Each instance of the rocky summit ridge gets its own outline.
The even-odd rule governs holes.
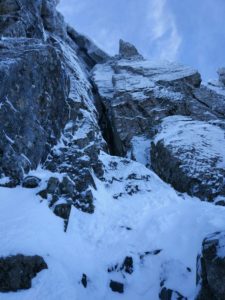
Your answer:
[[[118,55],[111,57],[89,39],[69,26],[56,8],[58,0],[0,0],[0,218],[0,235],[2,243],[0,247],[0,299],[63,299],[90,299],[91,295],[97,299],[116,299],[119,292],[124,300],[153,299],[189,299],[220,300],[225,299],[224,283],[225,191],[225,68],[218,69],[218,80],[203,83],[198,71],[175,62],[146,60],[131,43],[120,40]],[[5,293],[22,289],[30,289],[17,294]]]

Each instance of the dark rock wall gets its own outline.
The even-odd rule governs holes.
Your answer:
[[[196,300],[221,300],[225,299],[225,284],[224,286],[225,278],[225,267],[224,246],[224,242],[225,236],[224,232],[217,232],[205,238],[203,242],[201,255],[199,255],[197,262],[197,283],[199,286],[200,290]]]

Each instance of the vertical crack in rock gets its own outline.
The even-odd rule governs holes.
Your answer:
[[[93,93],[97,110],[98,110],[99,120],[98,122],[103,136],[107,144],[109,152],[112,155],[121,156],[121,157],[125,156],[125,149],[116,131],[115,127],[112,123],[112,117],[110,117],[110,113],[99,95],[97,90],[96,87],[93,87]]]

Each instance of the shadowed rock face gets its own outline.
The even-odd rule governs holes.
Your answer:
[[[225,278],[225,255],[224,250],[225,232],[219,232],[211,235],[205,238],[202,245],[202,252],[197,261],[197,282],[200,288],[200,292],[196,299],[197,300],[221,300],[225,299],[225,288],[224,284]]]
[[[32,37],[36,38],[45,39],[45,30],[56,33],[62,37],[66,32],[66,27],[64,23],[63,18],[60,13],[56,12],[56,7],[57,1],[53,0],[39,0],[35,1],[25,0],[0,0],[0,35],[7,37],[26,37],[30,38]]]
[[[94,171],[100,178],[103,173],[98,156],[100,150],[107,149],[98,124],[98,113],[94,105],[94,98],[92,92],[92,87],[88,78],[88,70],[98,62],[105,60],[109,57],[87,38],[71,30],[64,21],[62,16],[56,11],[56,1],[46,0],[33,1],[23,0],[18,1],[6,0],[0,2],[0,34],[4,36],[0,43],[0,78],[1,82],[0,93],[0,177],[9,177],[9,182],[3,185],[10,187],[19,184],[30,170],[35,169],[41,163],[43,167],[53,172],[64,173],[73,187],[73,191],[66,189],[59,189],[53,194],[43,191],[39,195],[49,196],[49,205],[53,210],[58,211],[55,207],[59,207],[57,201],[63,195],[69,213],[71,204],[86,212],[94,212],[94,198],[90,188],[95,185],[92,176]],[[63,214],[64,219],[70,213]]]
[[[0,117],[2,121],[0,125],[0,148],[1,154],[0,172],[12,178],[18,182],[23,178],[24,173],[32,169],[36,168],[38,164],[46,159],[49,149],[59,138],[63,127],[68,119],[69,113],[66,103],[66,99],[68,95],[69,87],[68,77],[63,68],[59,57],[55,49],[47,44],[40,44],[38,40],[32,39],[28,40],[24,39],[7,39],[2,42],[2,47],[0,51],[0,78],[1,82],[0,93],[1,102]]]
[[[29,289],[31,286],[31,280],[41,271],[48,268],[48,267],[43,258],[39,256],[33,256],[15,255],[17,256],[12,256],[4,258],[0,258],[0,292],[14,292],[23,289]]]
[[[41,20],[40,14],[41,6],[41,1],[37,1],[19,0],[21,1],[13,0],[0,0],[0,34],[5,37],[28,37],[43,38],[44,31],[43,30],[43,24]]]

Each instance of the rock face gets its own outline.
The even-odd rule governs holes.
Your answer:
[[[39,185],[41,180],[38,178],[34,176],[26,176],[28,177],[24,178],[22,185],[23,187],[28,188],[37,188]]]
[[[225,157],[224,153],[225,141],[225,131],[219,127],[219,123],[215,122],[215,124],[201,121],[196,121],[190,118],[178,116],[164,118],[159,131],[152,144],[151,154],[153,170],[162,178],[167,182],[171,183],[179,192],[186,192],[193,196],[197,196],[203,200],[212,201],[218,196],[225,196],[225,191],[224,177],[225,175]]]
[[[0,258],[0,292],[4,292],[17,291],[23,289],[29,289],[31,286],[31,280],[41,271],[48,268],[47,264],[45,262],[42,257],[38,256],[33,256],[15,255],[17,256],[12,256],[4,258]]]
[[[139,59],[137,58],[143,59],[143,58],[139,53],[135,46],[129,43],[124,41],[121,39],[119,43],[119,56],[120,54],[121,58],[130,59],[134,58]]]
[[[203,242],[201,255],[198,257],[197,266],[197,282],[200,288],[199,296],[195,300],[223,300],[225,297],[225,288],[224,284],[225,278],[225,254],[224,250],[225,240],[225,232],[219,232],[211,235],[205,238]]]
[[[92,78],[94,82],[100,98],[103,104],[102,111],[102,120],[105,112],[108,119],[103,129],[106,133],[105,138],[109,141],[113,139],[111,143],[112,152],[121,155],[129,154],[135,158],[135,147],[139,141],[146,144],[146,149],[150,147],[150,139],[154,136],[155,128],[163,117],[175,114],[188,114],[187,103],[192,96],[192,92],[195,87],[199,87],[201,80],[200,76],[198,72],[184,66],[167,62],[161,62],[157,63],[145,60],[141,57],[133,46],[122,41],[120,44],[120,55],[110,60],[106,64],[98,65],[94,68]],[[109,127],[112,127],[111,136],[109,136]]]
[[[62,16],[57,12],[55,8],[56,4],[57,4],[55,0],[40,0],[36,1],[24,0],[0,0],[0,35],[7,37],[17,37],[36,38],[44,40],[45,38],[45,31],[54,32],[62,36],[66,33],[66,27],[63,20]]]
[[[10,177],[17,182],[21,181],[25,173],[32,169],[36,168],[38,164],[46,159],[50,146],[59,139],[61,132],[61,128],[65,125],[69,112],[66,103],[69,82],[58,55],[55,49],[49,45],[41,44],[38,40],[32,39],[28,39],[6,39],[2,42],[2,46],[0,52],[0,76],[2,84],[0,90],[0,118],[5,121],[0,124],[0,134],[1,138],[0,145],[1,160],[0,167],[0,173]]]
[[[201,78],[198,72],[182,65],[166,62],[154,62],[145,60],[133,45],[121,40],[119,48],[119,54],[112,59],[86,37],[78,33],[64,22],[63,17],[56,11],[56,2],[52,0],[29,1],[25,0],[18,1],[9,0],[0,2],[0,11],[1,33],[4,37],[0,43],[0,76],[2,84],[0,90],[0,117],[2,121],[0,127],[0,178],[8,177],[10,181],[5,185],[11,187],[21,183],[28,172],[41,165],[50,172],[64,174],[62,180],[54,191],[48,190],[49,182],[46,183],[46,189],[39,194],[49,201],[49,205],[59,216],[61,210],[58,205],[65,204],[69,213],[71,204],[89,214],[94,212],[94,201],[93,190],[95,186],[93,172],[101,179],[104,171],[98,156],[101,150],[122,156],[127,156],[148,166],[152,165],[155,171],[165,180],[172,183],[179,190],[211,200],[218,194],[223,194],[221,180],[222,169],[212,181],[216,186],[216,191],[193,192],[196,188],[191,176],[187,184],[178,186],[175,181],[163,173],[154,158],[159,150],[153,149],[151,159],[150,154],[151,142],[154,138],[160,124],[164,118],[173,115],[191,116],[193,120],[212,121],[223,119],[225,108],[225,96],[207,87],[200,87]],[[171,163],[166,168],[176,176],[177,170]],[[207,177],[198,186],[206,187]],[[90,81],[89,72],[93,67],[92,76]],[[63,203],[59,198],[63,197]]]
[[[113,292],[116,292],[121,294],[124,293],[124,285],[122,283],[114,281],[111,280],[110,283],[110,287]]]
[[[89,39],[85,36],[78,33],[71,27],[67,25],[67,32],[69,36],[78,46],[78,53],[77,51],[78,56],[82,58],[89,70],[91,70],[96,64],[97,63],[102,63],[107,61],[110,57],[104,52],[100,49]]]
[[[219,78],[219,82],[224,85],[225,85],[225,68],[223,67],[222,69],[221,67],[218,71]]]
[[[191,268],[180,261],[190,243],[180,233],[181,252],[172,250],[176,242],[173,233],[186,215],[190,218],[194,207],[200,216],[198,232],[205,232],[203,221],[209,214],[200,212],[188,195],[180,195],[160,179],[170,184],[178,191],[222,206],[225,202],[225,68],[218,70],[219,80],[202,85],[200,74],[195,70],[177,63],[146,60],[131,43],[120,40],[118,55],[111,57],[98,48],[91,40],[70,27],[56,9],[57,0],[0,0],[0,189],[19,186],[20,195],[31,196],[31,201],[23,205],[18,220],[23,220],[22,215],[28,205],[32,210],[29,221],[35,229],[39,228],[35,213],[48,206],[55,215],[49,222],[53,240],[46,248],[69,241],[69,246],[65,248],[66,254],[76,260],[74,253],[77,245],[83,268],[74,281],[83,285],[82,293],[88,292],[96,283],[87,257],[97,257],[99,274],[104,277],[101,281],[108,285],[108,292],[130,292],[131,283],[136,282],[132,291],[139,296],[146,293],[162,299],[187,299],[178,292],[188,297],[191,292],[181,288],[171,287],[175,279],[191,281]],[[206,239],[203,244],[202,256],[199,260],[199,270],[198,283],[201,288],[198,299],[225,299],[224,288],[224,234],[220,233]],[[0,291],[14,291],[31,287],[31,279],[47,265],[41,257],[18,256],[0,259]],[[223,208],[215,207],[207,228],[217,228],[224,217],[216,213]],[[69,223],[68,237],[55,232],[63,219],[65,232]],[[184,232],[190,237],[191,222],[184,223]],[[39,238],[45,245],[46,237],[45,227]],[[190,206],[183,206],[183,199],[190,199]],[[157,279],[147,282],[155,271]],[[60,248],[53,257],[63,256]],[[4,189],[11,199],[10,189]],[[69,264],[63,261],[62,270]],[[88,251],[83,256],[81,247]],[[72,228],[76,228],[76,234],[72,235]],[[118,244],[124,246],[117,252]],[[219,220],[215,225],[215,213]],[[192,243],[197,250],[197,241]],[[152,291],[147,287],[155,285]],[[35,188],[28,191],[22,188]],[[8,207],[4,200],[2,206]]]
[[[148,61],[139,56],[134,46],[120,41],[120,55],[115,57],[103,64],[95,66],[92,73],[92,77],[102,103],[100,111],[103,120],[102,127],[103,135],[108,142],[112,154],[129,157],[151,167],[164,180],[172,184],[178,191],[185,192],[199,197],[203,200],[213,201],[219,195],[224,195],[224,184],[223,180],[225,167],[224,162],[224,133],[225,125],[224,121],[225,101],[225,94],[212,86],[201,86],[201,78],[198,72],[187,67],[173,63]],[[165,136],[161,133],[162,127],[165,132]],[[179,139],[175,139],[179,133]],[[163,141],[167,138],[167,144]]]
[[[12,187],[22,182],[27,173],[31,170],[36,169],[39,164],[52,172],[62,173],[66,174],[59,188],[54,192],[38,193],[49,200],[49,205],[59,216],[61,209],[55,208],[61,195],[65,200],[66,204],[74,205],[85,212],[94,212],[93,196],[91,190],[94,185],[92,175],[94,171],[100,178],[103,173],[98,157],[99,150],[106,150],[106,145],[102,137],[98,122],[98,113],[94,105],[94,98],[92,92],[92,87],[88,78],[88,70],[97,63],[104,61],[109,57],[86,37],[80,35],[65,24],[63,18],[56,10],[56,2],[52,0],[29,1],[25,0],[18,1],[8,0],[0,2],[0,15],[1,33],[4,37],[0,42],[0,77],[1,81],[0,94],[0,117],[2,121],[0,127],[0,178],[7,177],[10,181],[5,185]]]

